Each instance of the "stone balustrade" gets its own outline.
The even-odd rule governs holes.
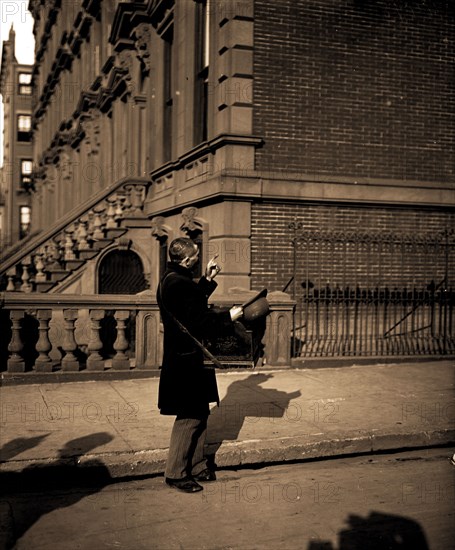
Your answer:
[[[2,338],[0,356],[4,356],[6,345],[9,352],[5,365],[0,365],[9,372],[25,372],[31,370],[39,372],[92,370],[101,371],[107,369],[158,368],[162,357],[159,310],[156,301],[149,296],[138,295],[132,296],[106,295],[28,294],[6,292],[1,294]],[[110,353],[106,354],[106,344],[110,337]],[[108,329],[104,325],[109,320]],[[8,317],[10,326],[8,331]]]
[[[0,294],[0,310],[2,329],[0,348],[1,370],[11,373],[18,373],[30,371],[41,372],[125,370],[159,368],[162,356],[162,330],[158,305],[153,294],[148,291],[134,296],[114,295],[30,294],[6,292]],[[272,292],[268,297],[271,308],[263,341],[267,366],[289,366],[291,353],[290,343],[294,303],[286,293]],[[238,291],[216,298],[214,305],[227,307],[247,301],[254,293],[246,291]]]

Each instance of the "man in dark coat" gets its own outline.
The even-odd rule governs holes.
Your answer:
[[[198,340],[231,330],[235,320],[242,316],[243,311],[241,307],[234,307],[227,311],[214,311],[208,308],[208,298],[215,289],[217,285],[213,279],[221,269],[215,262],[216,257],[209,261],[204,275],[197,284],[192,277],[192,269],[198,261],[199,249],[190,238],[178,238],[171,242],[169,249],[170,263],[158,286],[157,297],[164,328],[164,349],[159,388],[158,405],[161,414],[176,416],[171,436],[168,459],[165,472],[165,480],[168,485],[186,492],[196,492],[203,489],[197,481],[212,481],[216,479],[215,473],[208,468],[203,453],[210,403],[219,401],[215,372],[213,368],[204,367],[203,362],[204,358],[202,350],[195,343],[182,329],[179,322]]]

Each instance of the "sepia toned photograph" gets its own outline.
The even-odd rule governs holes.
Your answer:
[[[455,544],[455,0],[0,0],[0,550],[454,550]]]

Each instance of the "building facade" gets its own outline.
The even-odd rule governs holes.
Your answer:
[[[8,248],[27,236],[30,230],[31,212],[31,196],[33,191],[32,170],[32,138],[31,129],[32,107],[31,66],[17,63],[15,52],[15,31],[11,28],[8,39],[3,43],[0,79],[0,93],[3,99],[4,117],[4,128],[3,132],[4,154],[1,176],[0,194],[3,203],[0,207],[0,255]]]
[[[217,293],[220,300],[236,289],[288,291],[298,303],[304,294],[306,307],[318,310],[313,332],[353,331],[349,309],[359,302],[367,310],[362,322],[373,323],[382,335],[401,323],[417,299],[426,304],[426,287],[447,292],[452,288],[455,197],[454,149],[455,121],[453,41],[455,18],[451,1],[419,2],[298,0],[148,0],[128,2],[109,0],[30,0],[30,9],[35,20],[36,63],[33,69],[33,166],[32,229],[38,236],[1,266],[4,288],[15,291],[94,295],[155,289],[166,260],[167,242],[180,235],[189,235],[199,243],[203,263],[217,253],[222,266]],[[391,289],[401,292],[394,316],[385,323],[377,305]],[[331,329],[320,315],[320,297],[336,309],[325,310],[324,316],[342,315]],[[338,309],[339,298],[332,300],[334,289],[346,296],[346,311]],[[417,330],[425,326],[427,312],[417,322]],[[443,338],[454,340],[446,322]],[[431,249],[439,251],[436,260],[429,261]],[[371,317],[369,297],[377,312]]]

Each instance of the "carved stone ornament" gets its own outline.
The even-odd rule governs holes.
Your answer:
[[[195,207],[189,207],[182,210],[182,217],[184,221],[180,228],[185,233],[189,234],[196,231],[202,231],[202,223],[197,219],[198,209]]]
[[[101,144],[100,139],[100,124],[99,117],[92,112],[88,112],[88,117],[84,120],[82,124],[86,135],[86,142],[89,147],[89,156],[96,155],[99,153],[100,148]]]
[[[134,90],[134,85],[132,80],[133,62],[134,62],[132,53],[128,50],[124,50],[119,53],[118,59],[118,66],[124,73],[123,79],[126,85],[128,93],[132,93]]]
[[[118,240],[118,249],[122,251],[126,251],[129,250],[132,244],[132,240],[126,237],[120,237]]]
[[[150,71],[151,64],[150,63],[150,49],[151,29],[149,24],[145,23],[141,23],[135,30],[135,45],[138,57],[147,73]]]
[[[156,216],[151,219],[151,223],[152,229],[151,233],[155,238],[160,239],[168,237],[168,232],[166,227],[165,226],[165,218],[162,216]]]

